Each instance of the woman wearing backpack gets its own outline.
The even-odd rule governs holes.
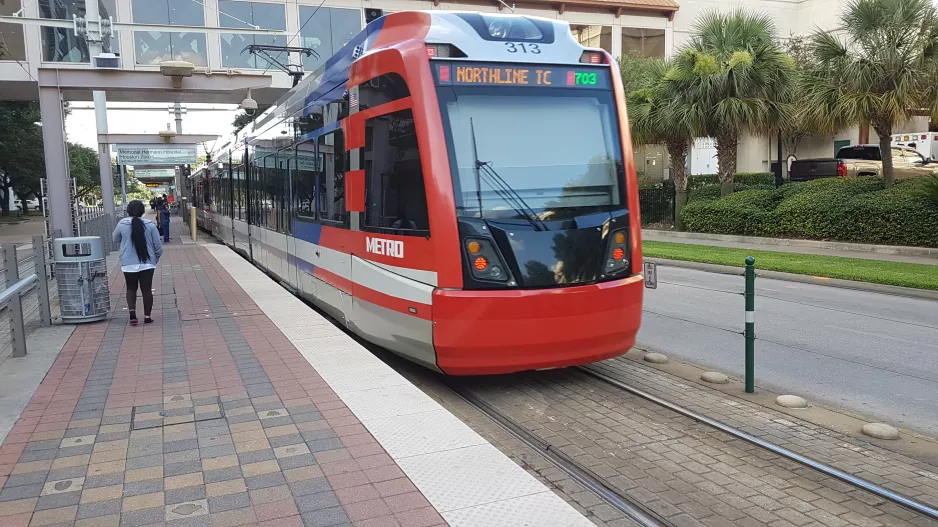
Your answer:
[[[137,288],[140,288],[143,299],[145,324],[152,323],[151,313],[153,303],[152,282],[155,269],[163,252],[157,227],[149,220],[141,219],[146,209],[142,201],[134,200],[127,205],[128,216],[120,220],[112,236],[113,241],[120,244],[120,259],[121,269],[124,275],[127,289],[127,299],[131,326],[137,324],[136,307]]]

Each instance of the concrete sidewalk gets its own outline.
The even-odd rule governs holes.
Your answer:
[[[179,242],[168,245],[154,281],[154,325],[129,327],[119,271],[112,278],[113,316],[108,321],[78,326],[0,448],[0,525],[7,527],[58,525],[107,526],[177,525],[182,526],[291,525],[446,525],[441,516],[318,373],[203,246]]]
[[[807,240],[766,238],[655,230],[643,229],[642,234],[643,241],[653,241],[732,248],[783,252],[900,262],[933,265],[938,265],[938,248],[888,246]]]

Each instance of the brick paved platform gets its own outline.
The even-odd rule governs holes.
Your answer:
[[[444,520],[394,461],[317,372],[204,247],[180,240],[181,221],[174,217],[174,243],[168,246],[154,281],[155,299],[153,326],[128,326],[122,279],[117,272],[111,277],[113,318],[105,322],[78,326],[0,449],[0,527],[57,525],[106,526],[171,525],[175,526],[294,525],[389,525],[420,526],[445,525]]]

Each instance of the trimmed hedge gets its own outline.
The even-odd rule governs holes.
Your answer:
[[[746,187],[757,185],[775,186],[775,174],[771,172],[739,172],[734,175],[734,187],[738,185]],[[690,176],[688,187],[692,190],[712,185],[719,185],[719,178],[717,174],[705,174],[703,175]]]
[[[775,187],[775,174],[770,172],[755,172],[749,173],[741,172],[734,175],[734,187],[736,191],[757,188],[767,189]],[[705,174],[689,176],[688,189],[692,195],[694,190],[707,189],[707,195],[712,192],[711,187],[719,187],[719,179],[717,174]],[[638,173],[639,188],[643,189],[652,188],[674,188],[673,180],[648,180],[643,172]],[[714,197],[720,196],[718,191]]]
[[[900,181],[893,189],[884,190],[882,179],[874,177],[832,178],[784,185],[781,189],[745,190],[719,199],[719,188],[712,199],[713,190],[701,189],[692,194],[692,200],[681,212],[686,230],[709,233],[835,240],[862,243],[938,247],[938,207],[916,193],[915,180]]]

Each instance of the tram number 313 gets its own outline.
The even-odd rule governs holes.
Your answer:
[[[510,53],[539,54],[541,53],[538,44],[528,43],[529,44],[510,42],[506,42],[505,47],[506,51]]]

